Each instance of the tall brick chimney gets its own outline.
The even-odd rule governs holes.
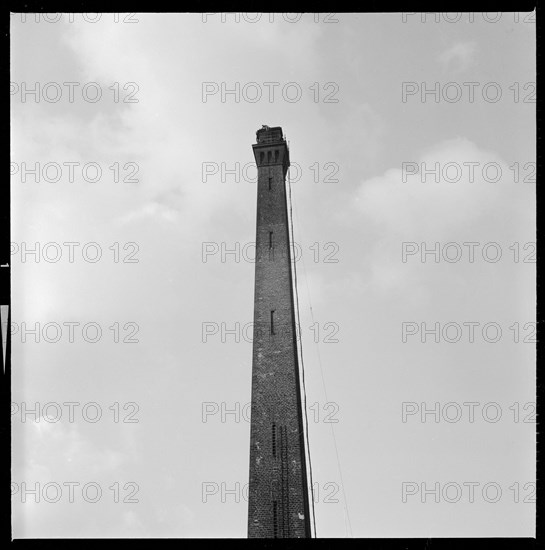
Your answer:
[[[257,143],[252,145],[258,172],[255,283],[250,454],[248,530],[248,538],[311,537],[308,490],[297,346],[285,177],[290,164],[288,148],[280,127],[263,126],[257,133]]]

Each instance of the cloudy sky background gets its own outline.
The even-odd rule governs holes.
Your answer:
[[[317,487],[316,520],[318,537],[534,536],[534,504],[522,502],[535,478],[535,424],[524,422],[535,399],[535,346],[513,340],[512,324],[520,323],[521,340],[532,333],[522,327],[535,319],[535,266],[524,244],[535,241],[535,183],[528,181],[535,158],[535,108],[527,82],[535,82],[535,24],[511,13],[492,23],[476,13],[472,23],[466,13],[455,23],[398,14],[338,14],[334,24],[308,14],[293,23],[264,15],[257,23],[199,14],[136,14],[133,23],[114,22],[114,14],[104,14],[96,24],[65,15],[57,23],[11,15],[12,147],[12,267],[13,537],[246,537],[247,506],[242,489],[248,480],[249,424],[242,416],[202,415],[203,405],[242,409],[250,399],[252,345],[243,335],[211,335],[203,342],[203,322],[231,329],[252,322],[254,265],[243,247],[255,239],[256,184],[243,177],[219,173],[203,178],[203,162],[232,170],[253,162],[251,146],[261,125],[281,126],[289,139],[291,160],[301,167],[300,178],[292,170],[296,240],[304,251],[297,264],[307,394],[313,471]],[[471,322],[496,322],[504,329],[498,343],[485,342],[478,327],[472,344],[465,333],[457,344],[411,336],[402,343],[402,323]],[[504,413],[498,423],[484,421],[479,406],[472,424],[466,414],[455,424],[414,415],[402,422],[402,403],[497,402]],[[98,483],[104,492],[98,503],[85,502],[78,487],[71,503],[66,485],[59,502],[21,502],[22,483]],[[66,329],[57,343],[21,337],[21,323],[97,322],[103,337],[95,344],[84,341],[78,328],[71,343]],[[473,264],[466,253],[455,263],[401,256],[402,242],[479,242]],[[97,162],[104,172],[97,183],[86,182],[77,168],[72,183],[66,167],[59,182],[21,178],[21,163]],[[471,504],[466,491],[458,503],[421,501],[419,493],[402,501],[402,483],[480,483]],[[457,182],[402,174],[402,163],[477,163],[472,183],[467,168]],[[402,83],[459,83],[465,95],[454,103],[414,94],[402,101]],[[95,424],[84,420],[79,406],[71,423],[66,405],[58,422],[46,421],[43,404],[99,402],[104,416]],[[255,103],[218,93],[202,100],[203,81],[233,89],[236,83],[259,82],[264,96]],[[64,254],[57,263],[21,256],[22,243],[60,243]],[[21,95],[21,86],[58,82],[65,93],[56,104]],[[110,165],[136,162],[138,183],[114,182]],[[138,323],[137,343],[114,343],[110,326],[118,322],[123,340],[125,323]],[[116,422],[109,407],[131,403],[137,403],[136,423]],[[112,485],[119,482],[123,499],[127,482],[138,484],[137,503],[114,502]],[[137,263],[113,262],[112,243],[119,243],[121,259],[135,248],[122,249],[129,242],[138,244]],[[88,82],[99,82],[104,95],[96,104],[82,100],[81,89]],[[81,259],[82,245],[99,242],[103,256],[96,264]],[[503,255],[496,264],[482,259],[482,244],[498,242]],[[485,502],[480,488],[490,481],[503,488],[498,503]],[[280,90],[291,81],[303,90],[298,102],[285,101]],[[486,101],[480,92],[488,81],[503,91],[499,102]],[[487,162],[501,166],[502,177],[494,184],[481,169]],[[21,405],[39,402],[38,423],[31,414],[22,422]],[[137,83],[136,102],[123,103],[124,83]],[[64,242],[81,243],[71,264]],[[202,259],[203,243],[216,243],[218,252]],[[324,102],[329,82],[337,85],[334,103]],[[81,83],[71,104],[65,82]],[[241,255],[221,257],[221,247],[233,250],[239,242]],[[264,82],[279,82],[271,103]],[[464,82],[478,83],[471,103]],[[344,484],[343,492],[331,427],[334,431]],[[513,422],[512,404],[520,403],[520,421]],[[520,261],[513,261],[512,243],[520,243]],[[338,342],[325,342],[330,331],[335,322]],[[121,101],[114,102],[113,83],[119,83]],[[521,490],[518,504],[510,487],[518,482]],[[520,165],[520,181],[515,183],[513,163]],[[203,487],[219,490],[203,500]],[[324,422],[332,410],[337,424]]]

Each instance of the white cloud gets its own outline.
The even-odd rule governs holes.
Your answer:
[[[476,64],[476,57],[477,47],[475,42],[472,41],[468,42],[459,42],[450,47],[438,55],[438,60],[442,67],[443,71],[453,74],[461,73],[472,67]]]
[[[372,226],[376,238],[371,252],[365,259],[371,266],[373,284],[386,291],[395,287],[404,288],[416,283],[415,278],[422,277],[422,273],[409,269],[414,263],[409,262],[400,269],[402,242],[429,243],[430,248],[437,242],[478,242],[482,244],[493,241],[506,245],[518,240],[523,242],[532,240],[534,223],[533,209],[534,199],[531,187],[513,183],[509,165],[495,153],[481,148],[463,137],[441,143],[429,149],[403,169],[394,168],[361,184],[357,193],[355,207]],[[501,178],[496,182],[492,181],[501,173]]]

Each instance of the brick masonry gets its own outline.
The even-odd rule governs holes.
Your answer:
[[[280,128],[265,127],[257,132],[257,143],[253,146],[258,172],[255,290],[254,299],[254,328],[250,452],[248,536],[265,538],[310,537],[310,525],[308,491],[304,444],[294,311],[285,178],[289,163],[289,151]]]

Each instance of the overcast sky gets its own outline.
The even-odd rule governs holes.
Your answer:
[[[246,485],[249,467],[249,423],[244,419],[250,397],[251,376],[256,186],[251,146],[261,125],[281,126],[289,141],[296,241],[302,254],[297,266],[317,532],[322,537],[533,536],[535,473],[535,262],[535,26],[530,14],[385,14],[289,15],[113,14],[40,17],[11,15],[12,265],[13,536],[18,537],[247,537]],[[40,337],[27,333],[38,324]],[[39,243],[38,257],[27,252]],[[39,488],[40,502],[28,490]]]

